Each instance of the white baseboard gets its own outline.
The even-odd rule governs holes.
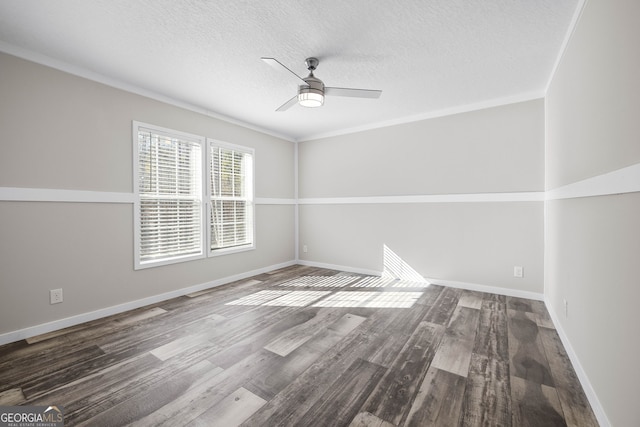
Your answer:
[[[544,302],[552,320],[556,330],[567,353],[584,391],[595,415],[601,427],[610,427],[611,424],[597,396],[593,387],[590,382],[586,373],[583,368],[577,355],[573,349],[569,339],[561,326],[557,313],[553,310],[553,306],[546,296]]]
[[[429,278],[425,278],[426,281],[433,284],[456,288],[495,294],[517,297],[543,301],[545,296],[541,293],[537,293],[528,291],[510,289],[506,288],[463,282]],[[348,272],[359,274],[364,274],[378,276],[382,275],[381,271],[372,270],[332,264],[303,260],[298,260],[298,264],[302,265]]]
[[[235,281],[245,279],[260,274],[290,266],[295,265],[297,261],[293,260],[286,262],[269,266],[227,277],[161,294],[105,308],[34,326],[19,330],[6,333],[0,335],[0,345],[6,344],[80,324],[149,305],[203,290],[223,285]]]
[[[544,299],[544,294],[534,292],[486,285],[464,282],[426,278],[429,282],[440,285],[445,286],[462,289],[487,293],[491,293],[501,295],[543,301]]]

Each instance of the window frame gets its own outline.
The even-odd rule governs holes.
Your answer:
[[[247,251],[256,249],[255,192],[255,149],[210,138],[137,121],[132,121],[133,183],[134,205],[133,209],[134,253],[134,270],[138,270],[225,255]],[[198,144],[200,148],[200,192],[199,196],[200,206],[200,249],[198,253],[173,256],[155,260],[141,261],[141,200],[145,197],[141,195],[139,183],[139,134],[141,130]],[[211,163],[210,158],[212,145],[250,154],[252,159],[251,165],[249,186],[248,190],[250,194],[250,206],[248,210],[251,218],[251,243],[239,246],[211,249],[212,217]]]
[[[255,149],[211,138],[207,138],[206,182],[206,206],[207,204],[206,219],[208,221],[207,234],[207,257],[214,257],[253,250],[256,248],[256,232],[255,209]],[[243,245],[211,249],[212,240],[211,235],[213,225],[211,220],[213,207],[212,202],[212,189],[210,185],[212,172],[210,158],[212,146],[220,147],[248,154],[252,157],[248,191],[250,192],[248,199],[250,203],[249,211],[251,228],[251,243]]]

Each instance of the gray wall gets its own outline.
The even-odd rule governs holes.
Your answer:
[[[200,114],[107,86],[0,53],[0,189],[10,187],[56,190],[88,191],[96,202],[66,203],[43,201],[0,201],[0,334],[66,318],[280,264],[294,261],[294,206],[263,203],[256,207],[257,236],[256,250],[214,258],[133,271],[133,204],[124,202],[110,203],[102,192],[115,192],[121,200],[132,193],[132,119],[255,148],[256,164],[256,198],[294,199],[294,144],[283,140]],[[49,289],[64,288],[64,303],[49,305]],[[46,200],[51,191],[42,191],[42,199]]]
[[[637,402],[640,371],[638,367],[640,311],[640,284],[637,271],[640,247],[640,174],[620,176],[614,182],[606,177],[624,167],[640,168],[640,48],[640,2],[633,0],[589,0],[551,83],[546,100],[546,185],[550,193],[569,189],[580,180],[582,192],[592,197],[572,197],[570,191],[564,191],[565,196],[547,202],[545,245],[545,293],[549,308],[553,311],[611,424],[615,426],[635,426],[640,424],[640,407]],[[615,194],[620,183],[635,188],[635,192]],[[568,301],[568,314],[564,310],[564,300]]]
[[[517,201],[522,192],[544,192],[544,103],[542,99],[530,101],[340,136],[299,143],[300,246],[307,246],[308,252],[300,251],[300,259],[304,262],[343,266],[354,270],[383,271],[383,248],[385,244],[421,275],[430,278],[543,294],[543,200]],[[506,201],[473,201],[477,194],[506,196]],[[524,266],[524,278],[513,278],[513,266]],[[452,195],[460,197],[460,202],[450,202]]]

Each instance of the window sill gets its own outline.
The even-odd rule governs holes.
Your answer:
[[[209,257],[215,257],[227,255],[242,252],[248,251],[255,250],[255,243],[250,245],[246,245],[227,248],[216,249],[214,250],[210,250],[208,254]]]

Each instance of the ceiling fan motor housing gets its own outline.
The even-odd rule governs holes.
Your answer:
[[[300,105],[307,107],[318,107],[324,104],[324,84],[319,78],[314,77],[312,73],[309,76],[303,79],[308,85],[300,85],[298,91],[298,98]]]

